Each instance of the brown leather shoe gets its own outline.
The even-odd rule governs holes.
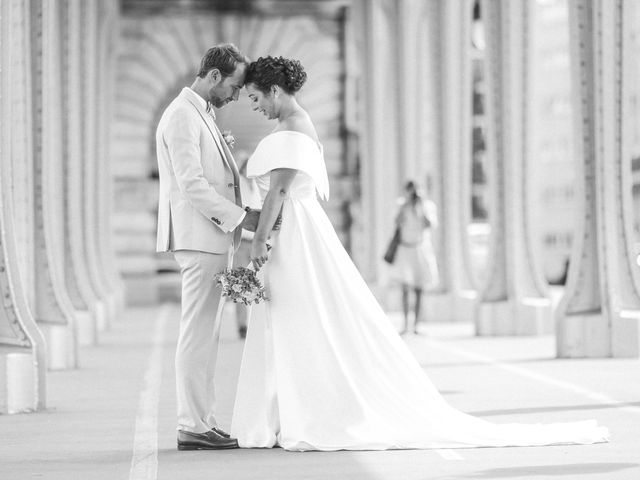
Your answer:
[[[177,436],[177,446],[178,450],[206,450],[229,449],[233,449],[238,448],[238,443],[236,439],[225,437],[213,430],[201,434],[184,431],[179,430]]]

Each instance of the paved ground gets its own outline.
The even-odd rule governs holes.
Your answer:
[[[594,418],[610,428],[613,440],[608,445],[423,451],[293,453],[280,450],[252,450],[181,452],[175,450],[174,412],[173,353],[177,331],[177,307],[168,305],[161,308],[131,310],[102,337],[101,346],[81,349],[82,369],[49,373],[49,410],[40,413],[0,417],[0,480],[47,479],[117,480],[122,479],[174,479],[277,480],[337,479],[396,480],[520,479],[607,480],[640,479],[640,360],[554,360],[552,338],[473,338],[470,325],[426,325],[425,335],[406,337],[406,341],[447,399],[460,409],[497,422],[550,422]],[[232,322],[224,324],[219,375],[223,427],[229,424],[242,343],[235,338]]]

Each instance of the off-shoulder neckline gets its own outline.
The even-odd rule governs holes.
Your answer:
[[[305,133],[294,130],[277,130],[279,131],[272,132],[266,135],[263,139],[263,140],[270,136],[272,136],[281,133],[288,133],[300,135],[307,138],[310,141],[322,152],[323,151],[323,147],[321,143],[317,141],[307,134]]]

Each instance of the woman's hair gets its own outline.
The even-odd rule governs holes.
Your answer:
[[[240,63],[248,64],[250,62],[249,58],[242,54],[234,44],[221,44],[213,47],[208,50],[202,59],[200,67],[197,76],[203,79],[212,69],[217,68],[223,77],[231,76],[235,71],[236,67]]]
[[[411,199],[414,203],[420,199],[421,199],[421,195],[420,190],[417,183],[412,180],[410,180],[405,183],[404,189],[406,193],[411,193]]]
[[[416,191],[417,189],[416,181],[415,183],[413,180],[410,180],[406,182],[404,188],[406,190],[411,190]]]
[[[300,90],[306,81],[307,75],[301,63],[297,60],[288,59],[281,57],[274,57],[268,56],[259,58],[250,64],[247,70],[245,84],[251,83],[264,93],[268,93],[273,85],[277,85],[290,95],[295,93]]]

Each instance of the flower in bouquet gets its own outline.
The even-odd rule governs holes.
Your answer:
[[[260,280],[258,279],[255,271],[251,269],[243,267],[239,267],[232,269],[228,269],[215,275],[215,281],[222,287],[222,296],[227,297],[235,303],[241,303],[248,305],[253,303],[257,304],[263,301],[267,300],[265,289]]]

